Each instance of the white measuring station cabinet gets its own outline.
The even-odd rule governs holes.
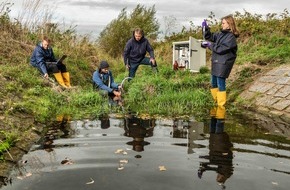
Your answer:
[[[188,70],[192,72],[199,72],[200,68],[206,65],[206,49],[201,47],[201,44],[202,40],[199,40],[192,37],[189,37],[189,41],[185,41],[173,42],[173,60],[172,65],[173,63],[173,67],[175,70],[174,66],[178,65],[178,69],[184,69]]]

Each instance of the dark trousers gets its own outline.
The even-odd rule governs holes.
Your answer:
[[[56,63],[47,62],[46,65],[48,73],[56,73],[60,72],[63,73],[67,72],[66,67],[67,66],[62,63],[54,64]]]
[[[157,67],[157,63],[155,61],[155,65],[152,65],[151,61],[150,63],[150,58],[146,57],[144,58],[138,63],[130,62],[129,75],[129,77],[133,77],[131,78],[135,77],[136,72],[140,64],[141,65],[149,65],[153,67],[153,66],[156,67]]]

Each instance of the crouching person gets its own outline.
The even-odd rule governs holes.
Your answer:
[[[50,40],[49,38],[45,36],[39,44],[37,44],[32,54],[30,61],[31,65],[35,67],[40,71],[44,78],[48,79],[48,74],[52,73],[59,84],[60,85],[65,88],[69,88],[71,87],[70,80],[70,76],[66,69],[66,65],[65,65],[61,62],[57,62],[57,61],[54,55],[53,50],[50,45]]]
[[[116,83],[115,83],[113,78],[112,73],[109,69],[109,64],[105,61],[101,61],[101,62],[98,69],[93,73],[93,84],[96,89],[99,90],[102,95],[107,95],[116,97],[117,99],[121,98],[121,90],[120,92],[121,86]]]

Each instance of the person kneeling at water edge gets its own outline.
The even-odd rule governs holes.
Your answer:
[[[109,64],[105,61],[101,61],[99,68],[93,73],[93,80],[94,86],[96,89],[101,91],[101,94],[106,95],[113,95],[117,97],[121,97],[121,90],[120,92],[121,86],[116,83],[115,83],[113,78],[112,73],[109,69]]]
[[[55,77],[55,78],[59,84],[60,85],[65,88],[69,88],[71,87],[70,80],[70,76],[66,69],[66,65],[61,61],[57,61],[54,55],[53,50],[50,45],[50,40],[49,38],[45,36],[39,44],[37,44],[33,52],[31,57],[30,62],[32,66],[37,68],[40,71],[44,78],[48,79],[48,75],[49,73],[53,73]]]

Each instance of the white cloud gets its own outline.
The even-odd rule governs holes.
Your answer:
[[[164,16],[168,16],[171,15],[175,17],[179,23],[180,27],[188,25],[191,20],[195,25],[199,25],[203,18],[207,18],[211,11],[215,14],[218,19],[225,15],[232,14],[237,11],[242,12],[245,10],[251,13],[263,14],[264,15],[268,13],[282,13],[284,9],[289,9],[289,5],[288,0],[265,1],[263,0],[246,0],[242,1],[224,0],[194,0],[196,1],[188,0],[141,0],[139,1],[127,0],[69,0],[71,1],[64,0],[56,0],[52,1],[44,1],[58,6],[55,11],[56,17],[60,20],[65,22],[68,24],[74,24],[79,26],[79,29],[84,28],[91,28],[93,31],[95,27],[100,31],[100,29],[107,25],[111,20],[115,19],[123,8],[127,8],[127,12],[133,9],[139,4],[149,7],[155,5],[156,15],[158,20],[162,25]],[[17,0],[13,0],[9,1],[16,4],[12,7],[12,14],[15,16],[17,12],[21,9],[21,1]]]

